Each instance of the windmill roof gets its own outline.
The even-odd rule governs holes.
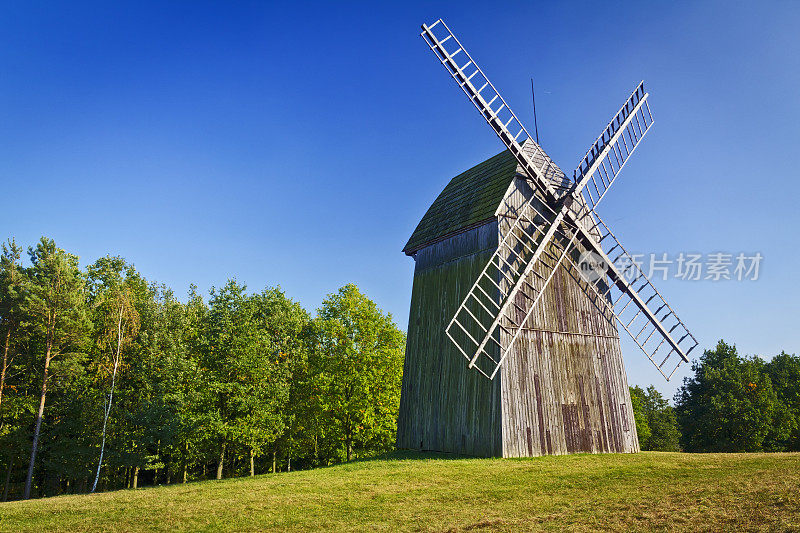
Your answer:
[[[506,150],[452,178],[427,211],[417,226],[403,250],[408,256],[427,245],[494,218],[498,206],[502,201],[508,188],[517,172],[517,163],[512,153]]]

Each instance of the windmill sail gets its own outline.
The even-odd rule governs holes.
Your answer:
[[[592,251],[600,258],[599,269],[588,276],[573,257],[567,257],[567,269],[572,277],[607,318],[614,317],[668,381],[681,364],[689,361],[688,356],[698,346],[698,342],[641,269],[633,257],[628,253],[608,226],[595,214],[597,223],[593,229],[601,235],[599,239],[581,229],[577,230],[581,242],[590,244]],[[606,251],[601,250],[601,243],[607,247]]]
[[[574,251],[577,236],[563,220],[594,230],[597,223],[594,217],[594,208],[602,199],[653,122],[643,84],[641,82],[602,132],[574,171],[576,181],[567,193],[578,199],[558,213],[539,199],[532,198],[516,211],[497,249],[457,310],[445,332],[465,357],[482,373],[492,378],[510,351],[559,265]],[[528,140],[519,152],[523,157],[530,151],[544,154],[543,149]],[[593,249],[593,244],[584,244],[584,248]]]
[[[518,161],[529,178],[535,182],[543,191],[548,191],[551,197],[560,196],[555,189],[564,189],[571,185],[560,170],[534,140],[474,60],[443,21],[440,19],[429,26],[423,25],[422,37],[486,121]],[[525,153],[522,145],[531,143],[535,148],[531,154]]]
[[[585,206],[587,211],[593,211],[605,195],[634,151],[654,122],[647,100],[649,95],[644,89],[644,83],[642,80],[587,152],[574,171],[574,182],[586,181],[586,185],[581,191],[583,201],[581,205]],[[584,212],[576,216],[585,216]]]
[[[566,238],[563,216],[534,197],[523,204],[512,218],[497,248],[445,329],[447,335],[457,348],[469,361],[469,365],[489,378],[493,378],[512,344],[505,340],[509,335],[515,339],[566,253],[571,248],[572,240]],[[509,318],[512,308],[519,321]],[[505,324],[504,317],[511,323]]]
[[[533,182],[538,192],[505,217],[510,217],[498,247],[458,308],[445,330],[449,338],[469,361],[470,366],[492,380],[509,353],[555,273],[562,264],[609,320],[615,317],[667,380],[698,343],[596,213],[595,209],[653,123],[644,85],[640,83],[606,127],[576,168],[573,181],[568,180],[530,135],[499,93],[441,18],[430,26],[423,25],[422,37],[486,121],[517,160],[523,175]],[[583,279],[576,257],[579,250],[594,252],[604,266],[595,279]],[[618,256],[614,261],[602,249],[603,240],[609,243]],[[663,367],[676,353],[678,363],[668,374]],[[621,270],[616,266],[619,258],[630,259],[632,264]],[[625,314],[629,307],[638,311],[631,317]]]

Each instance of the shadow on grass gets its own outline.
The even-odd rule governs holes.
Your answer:
[[[408,461],[421,460],[454,460],[479,459],[479,457],[443,452],[408,450],[403,449],[390,451],[367,457],[357,458],[347,462],[336,463],[331,465],[312,468],[311,470],[322,468],[362,464],[374,462]]]
[[[424,460],[428,459],[445,460],[453,460],[474,459],[480,457],[446,452],[428,451],[410,450],[398,449],[375,456],[367,459],[392,460]]]

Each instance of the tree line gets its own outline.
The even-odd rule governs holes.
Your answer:
[[[744,357],[738,354],[736,347],[721,340],[713,350],[706,350],[700,358],[692,363],[693,376],[685,378],[683,384],[674,397],[674,409],[652,385],[645,390],[639,387],[631,387],[631,395],[640,445],[643,450],[702,452],[759,452],[800,451],[800,357],[782,352],[768,361],[758,357]]]
[[[2,500],[263,473],[324,465],[380,453],[394,447],[405,338],[393,319],[351,284],[328,296],[314,317],[276,286],[253,294],[234,279],[211,291],[206,301],[192,285],[184,304],[168,287],[147,280],[124,258],[107,256],[82,269],[76,256],[58,247],[52,239],[43,238],[25,252],[13,239],[3,244],[0,259],[0,453]]]
[[[193,285],[183,302],[167,286],[148,281],[122,257],[106,256],[81,269],[77,257],[58,247],[52,239],[43,238],[25,252],[13,239],[2,245],[0,261],[0,481],[3,500],[257,474],[320,466],[381,453],[394,448],[405,342],[405,336],[392,319],[350,283],[327,297],[313,316],[276,286],[254,293],[233,279],[204,299]],[[800,357],[782,353],[768,361],[738,355],[736,348],[721,341],[692,364],[694,375],[685,379],[671,406],[654,387],[630,389],[641,449],[695,452],[800,451]]]

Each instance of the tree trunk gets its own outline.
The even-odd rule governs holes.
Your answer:
[[[5,481],[2,497],[3,502],[7,501],[10,483],[11,476],[13,468],[14,456],[12,456],[9,461],[9,463]]]
[[[3,358],[2,364],[2,368],[0,371],[0,409],[2,406],[2,400],[4,389],[6,375],[8,364],[8,356],[10,344],[11,328],[12,330],[10,323],[8,329],[6,335]]]
[[[40,400],[34,431],[30,460],[24,490],[23,499],[29,499],[31,491],[35,462],[44,410],[47,390],[47,382],[51,350],[51,345],[49,341],[46,352]]]
[[[273,474],[276,473],[276,448],[273,448],[272,459],[272,472]]]
[[[112,375],[112,383],[107,406],[105,411],[104,418],[100,453],[97,470],[91,493],[95,491],[98,481],[103,458],[106,435],[107,424],[113,400],[113,396],[115,385],[115,380],[121,355],[122,337],[123,310],[120,306],[118,320],[118,335],[116,353]]]
[[[252,478],[255,474],[254,461],[254,454],[252,448],[250,450],[250,475]]]
[[[223,473],[224,460],[226,444],[223,442],[221,449],[216,475],[216,479],[218,480],[222,479]]]
[[[352,440],[350,436],[346,436],[346,450],[347,462],[351,461],[352,455]]]
[[[188,468],[189,458],[188,454],[189,450],[189,445],[187,441],[184,446],[185,453],[183,459],[183,470],[182,483],[186,483],[188,478]]]
[[[138,488],[138,481],[139,467],[138,466],[134,467],[132,486],[133,490]]]
[[[159,468],[155,466],[154,470],[153,481],[153,486],[157,486],[158,485],[159,473]],[[155,456],[160,458],[160,438],[157,442],[156,454],[157,455]]]

